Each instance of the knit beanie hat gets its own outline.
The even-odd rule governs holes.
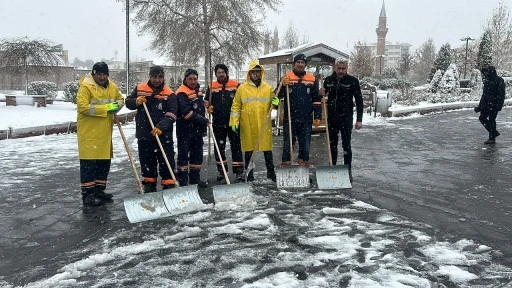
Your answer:
[[[98,73],[103,73],[107,75],[109,75],[109,70],[108,65],[104,62],[98,62],[94,64],[92,68],[92,75],[94,75]]]
[[[298,55],[294,56],[293,61],[294,65],[297,61],[302,60],[307,64],[306,56],[305,55],[301,53],[302,54],[296,54]]]
[[[150,66],[149,75],[152,76],[164,76],[165,72],[164,73],[164,68],[161,66],[152,66],[151,68]]]
[[[218,69],[222,69],[226,74],[230,74],[228,72],[228,67],[226,65],[222,64],[217,64],[216,66],[215,64],[214,71],[216,73]]]
[[[193,74],[197,76],[198,76],[198,72],[195,70],[190,68],[186,70],[184,74],[184,79],[185,79],[189,76]]]

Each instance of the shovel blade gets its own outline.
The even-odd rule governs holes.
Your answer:
[[[352,188],[349,175],[349,169],[348,165],[334,165],[332,166],[320,166],[316,167],[316,174],[317,184],[319,189],[339,189]]]
[[[235,198],[239,198],[244,197],[251,195],[252,188],[250,184],[244,183],[234,183],[236,184],[224,185],[219,185],[212,188],[213,192],[214,200],[216,204],[222,202],[228,202]]]
[[[154,192],[156,193],[141,194],[139,195],[126,197],[124,200],[124,205],[126,214],[130,223],[136,223],[140,222],[153,220],[157,219],[172,216],[167,209],[163,199],[162,192]]]
[[[276,180],[277,188],[306,188],[310,187],[309,170],[309,166],[283,166],[279,167],[276,167]]]
[[[168,210],[171,215],[176,215],[190,212],[203,210],[209,207],[203,203],[199,195],[197,185],[191,185],[189,186],[184,186],[177,188],[163,190],[163,199],[166,206]]]

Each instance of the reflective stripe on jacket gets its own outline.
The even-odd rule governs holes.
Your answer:
[[[80,159],[112,159],[112,137],[114,117],[112,113],[107,112],[106,104],[112,102],[117,102],[120,106],[124,106],[124,99],[115,83],[109,80],[108,84],[106,88],[96,84],[91,74],[88,74],[81,83],[77,95],[77,125],[78,151]]]
[[[147,101],[146,105],[153,121],[154,125],[164,133],[160,136],[162,138],[166,137],[172,140],[173,124],[177,118],[177,98],[171,88],[165,84],[157,88],[152,88],[149,82],[138,84],[126,100],[126,107],[132,110],[137,110],[136,119],[136,137],[139,139],[155,139],[151,132],[152,129],[148,119],[143,105],[137,106],[136,101],[138,96],[145,96]]]
[[[249,72],[247,74],[246,81],[240,85],[235,95],[231,109],[230,126],[239,125],[241,141],[242,151],[252,151],[256,144],[261,130],[266,120],[267,115],[271,106],[271,100],[275,95],[271,85],[264,81],[266,74],[262,66],[261,83],[258,88],[250,79]],[[259,145],[258,151],[271,151],[273,143],[272,140],[272,132],[271,121],[267,121],[263,136]],[[257,65],[259,65],[257,61],[253,59],[249,66],[249,71]]]
[[[318,82],[312,73],[305,73],[302,77],[298,76],[293,72],[288,72],[286,76],[289,77],[290,81],[288,87],[290,100],[291,104],[290,109],[291,118],[292,122],[303,123],[313,123],[313,117],[316,119],[321,119],[321,96],[319,96]],[[279,93],[279,97],[284,99],[284,106],[283,121],[288,122],[288,117],[287,108],[288,106],[286,94],[286,87],[283,87]]]
[[[212,120],[212,124],[215,126],[224,127],[228,127],[229,123],[231,108],[234,97],[235,94],[239,85],[237,81],[229,79],[226,84],[222,84],[217,81],[213,82],[210,86],[206,93],[207,99],[213,107]]]

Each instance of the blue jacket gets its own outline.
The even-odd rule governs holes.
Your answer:
[[[313,119],[321,119],[321,96],[319,96],[318,82],[312,73],[306,73],[301,76],[297,76],[293,71],[286,74],[290,79],[290,83],[288,86],[290,102],[291,106],[290,105],[291,123],[312,123]],[[286,86],[284,86],[279,93],[279,98],[284,98],[284,115],[283,119],[286,123],[288,120],[288,109],[287,111],[288,104],[286,94]]]

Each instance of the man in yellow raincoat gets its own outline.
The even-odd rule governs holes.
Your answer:
[[[252,60],[250,63],[245,83],[240,85],[236,93],[232,104],[229,125],[236,133],[240,132],[241,147],[245,157],[245,168],[247,169],[253,152],[256,150],[263,151],[267,170],[267,177],[275,182],[276,178],[274,167],[272,151],[272,145],[273,147],[271,122],[268,116],[273,103],[277,106],[279,101],[275,95],[271,85],[264,81],[266,73],[257,60]],[[247,181],[254,181],[252,169],[247,176]],[[260,131],[264,132],[258,144]]]
[[[124,103],[124,99],[115,83],[108,80],[109,74],[108,65],[102,61],[94,64],[92,72],[82,79],[77,95],[77,133],[80,164],[80,173],[82,200],[84,206],[94,206],[101,205],[102,200],[110,200],[113,196],[105,191],[108,175],[113,154],[112,149],[112,138],[114,115],[121,108]]]

